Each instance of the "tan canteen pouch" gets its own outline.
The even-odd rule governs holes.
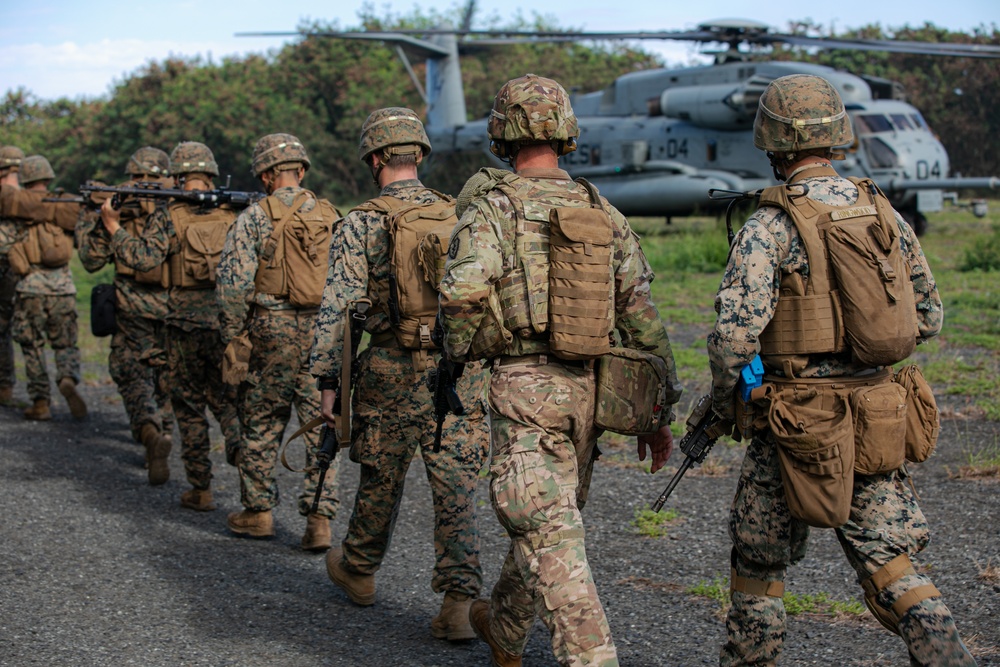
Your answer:
[[[669,389],[666,363],[660,357],[644,352],[627,348],[613,348],[609,353],[602,356],[596,361],[595,370],[596,392],[595,425],[602,429],[625,435],[641,435],[655,432],[659,427],[663,410],[668,409],[667,394]]]
[[[918,366],[912,364],[900,368],[895,377],[895,382],[906,390],[905,458],[909,461],[919,463],[928,459],[935,449],[940,431],[940,417],[933,392]]]
[[[235,386],[240,384],[246,379],[249,369],[249,363],[253,347],[248,332],[244,332],[230,341],[225,350],[221,366],[222,378],[224,383]]]

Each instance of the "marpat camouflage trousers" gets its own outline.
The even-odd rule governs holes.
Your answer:
[[[181,437],[181,457],[184,463],[187,479],[195,489],[208,489],[212,478],[210,453],[209,426],[206,409],[210,410],[219,423],[227,445],[236,447],[239,440],[239,428],[234,399],[226,395],[227,386],[221,380],[221,364],[223,349],[218,329],[195,329],[190,332],[169,324],[166,328],[167,358],[167,380],[171,402]]]
[[[11,330],[14,309],[15,289],[18,277],[10,267],[7,257],[3,255],[0,259],[0,388],[13,387],[15,383],[15,370],[13,340]]]
[[[488,373],[475,364],[467,367],[456,387],[467,413],[462,418],[448,414],[443,426],[440,452],[433,452],[435,421],[432,397],[426,383],[427,371],[416,372],[409,350],[376,347],[365,351],[357,361],[361,364],[352,403],[354,410],[351,459],[361,465],[359,486],[347,534],[343,540],[344,560],[351,569],[367,575],[377,571],[388,548],[401,501],[408,467],[419,446],[431,491],[434,514],[434,538],[435,562],[431,588],[436,592],[456,592],[478,597],[483,582],[479,555],[480,545],[475,498],[478,476],[486,461],[489,445],[483,402]]]
[[[783,582],[787,567],[805,555],[809,527],[790,515],[780,472],[776,445],[755,437],[747,450],[731,512],[729,530],[734,543],[732,561],[737,575],[760,581]],[[896,557],[905,554],[912,556],[922,550],[930,538],[926,520],[906,483],[903,469],[882,475],[855,475],[851,512],[847,524],[835,530],[842,547],[860,582],[866,580]],[[782,598],[734,591],[726,622],[728,637],[719,657],[721,666],[740,665],[776,665],[785,636],[785,612]],[[939,596],[928,598],[906,611],[898,626],[908,649],[912,666],[963,666],[976,664],[961,641],[950,611]],[[905,592],[932,582],[920,572],[903,576],[882,590],[876,598],[879,606],[889,609]]]
[[[313,335],[313,314],[298,314],[294,311],[268,311],[258,308],[249,330],[252,350],[247,379],[241,386],[238,406],[241,431],[238,460],[241,488],[241,503],[250,510],[269,510],[279,503],[279,493],[274,473],[282,440],[294,405],[300,425],[320,414],[320,393],[313,378],[307,370]],[[318,481],[319,472],[314,460],[319,449],[319,429],[304,433],[306,474],[303,487],[298,497],[298,510],[303,516],[309,513]],[[337,470],[342,457],[337,457],[332,462],[324,481],[324,487],[317,513],[328,518],[335,518],[339,501],[336,495]],[[301,442],[291,445],[298,449]]]
[[[520,656],[535,615],[539,617],[550,631],[553,651],[561,666],[618,666],[616,651],[586,556],[581,509],[588,493],[598,433],[593,423],[595,388],[593,371],[556,362],[545,365],[503,365],[494,370],[489,393],[493,450],[491,464],[491,499],[495,513],[512,540],[499,579],[491,593],[492,635],[504,650]]]
[[[164,382],[165,377],[164,324],[159,321],[131,315],[118,310],[116,314],[117,331],[112,337],[108,362],[109,374],[117,386],[127,413],[133,438],[139,443],[141,430],[145,423],[153,423],[165,434],[169,436],[173,428],[173,414]]]
[[[46,399],[51,401],[51,386],[46,367],[45,348],[46,342],[53,349],[56,368],[56,382],[68,376],[76,383],[80,382],[80,354],[77,345],[78,330],[75,295],[47,295],[33,296],[20,293],[16,297],[12,330],[13,338],[21,345],[28,385],[27,390],[30,400]]]

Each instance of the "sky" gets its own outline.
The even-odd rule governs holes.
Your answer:
[[[260,0],[175,1],[166,3],[116,2],[109,0],[34,0],[30,2],[1,1],[0,6],[0,94],[23,87],[41,99],[96,97],[109,94],[114,83],[148,62],[179,56],[218,60],[224,57],[277,48],[288,38],[251,38],[234,36],[238,32],[295,30],[303,19],[337,21],[342,29],[359,26],[358,12],[366,5],[362,0],[287,0],[282,3]],[[955,31],[968,31],[980,26],[991,29],[1000,23],[1000,4],[993,0],[958,0],[932,3],[907,0],[845,0],[823,3],[789,2],[746,3],[733,0],[705,0],[697,3],[669,0],[652,9],[649,0],[630,0],[627,4],[600,0],[547,0],[543,3],[520,0],[478,0],[475,27],[483,27],[492,16],[503,21],[518,14],[530,20],[538,13],[567,29],[613,31],[694,29],[700,23],[719,18],[740,18],[763,22],[782,32],[791,20],[810,20],[838,31],[875,23],[887,28],[932,24]],[[419,7],[425,14],[434,9],[443,14],[462,4],[456,0],[423,2],[385,0],[367,5],[377,15],[410,15]],[[645,43],[644,49],[660,53],[669,65],[709,61],[692,45],[658,41]]]

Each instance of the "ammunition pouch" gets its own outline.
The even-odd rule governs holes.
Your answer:
[[[661,417],[674,401],[668,401],[668,390],[673,398],[674,390],[669,384],[667,366],[663,359],[653,354],[628,348],[612,348],[610,352],[598,358],[595,365],[596,400],[595,405],[595,424],[598,428],[626,435],[641,435],[655,432],[660,427]]]
[[[250,340],[248,331],[245,331],[230,341],[225,349],[221,365],[222,381],[228,385],[237,386],[246,380],[249,370],[249,362],[251,357],[253,346]]]
[[[913,607],[928,598],[940,597],[941,593],[933,584],[926,584],[912,588],[898,598],[889,609],[880,605],[876,599],[879,592],[904,576],[916,574],[908,555],[902,553],[861,583],[865,593],[864,600],[867,607],[883,627],[900,636],[898,627],[900,619]]]
[[[491,359],[500,355],[510,344],[513,340],[513,334],[502,324],[503,320],[498,293],[494,290],[490,292],[487,306],[479,325],[472,339],[466,360],[471,361],[485,359]]]
[[[901,368],[895,375],[895,382],[902,386],[906,392],[905,460],[918,463],[927,460],[934,451],[940,431],[940,417],[933,392],[918,366],[911,364]]]
[[[850,400],[854,423],[856,455],[855,460],[855,472],[867,475],[882,474],[898,469],[904,462],[905,448],[904,444],[906,425],[906,389],[890,380],[882,384],[854,389],[851,393]]]

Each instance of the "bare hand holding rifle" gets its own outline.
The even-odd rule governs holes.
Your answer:
[[[686,422],[687,431],[679,443],[679,447],[686,457],[666,488],[653,505],[652,509],[657,512],[661,509],[683,476],[694,463],[701,464],[719,437],[732,433],[733,423],[716,414],[712,409],[712,400],[709,394],[700,399]]]

